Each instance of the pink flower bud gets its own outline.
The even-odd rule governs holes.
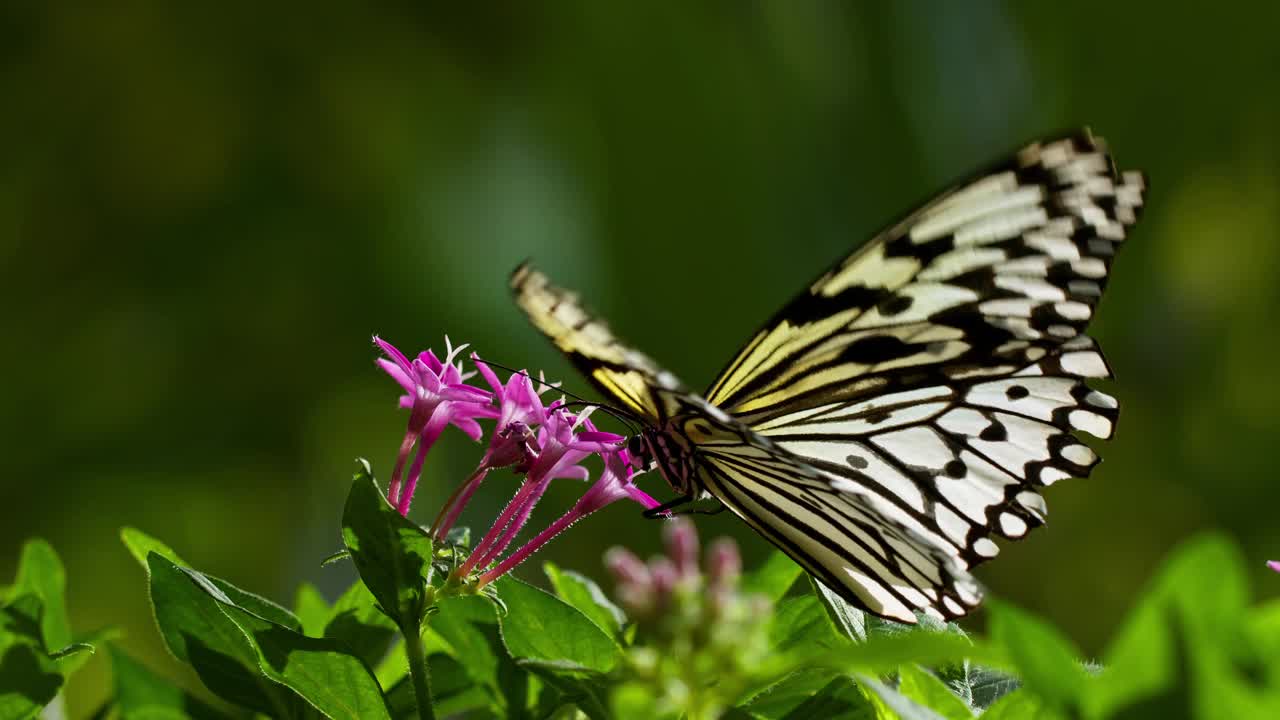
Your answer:
[[[1274,571],[1280,572],[1280,561],[1267,561],[1267,566]]]
[[[695,579],[699,574],[698,555],[699,544],[696,529],[691,521],[685,518],[677,518],[666,524],[665,538],[669,556],[673,563],[680,579],[685,580]]]
[[[649,587],[653,582],[648,568],[633,552],[621,547],[613,547],[606,552],[605,559],[606,566],[620,584],[627,585]]]
[[[669,596],[680,579],[679,571],[670,558],[663,556],[658,556],[650,561],[649,569],[653,580],[653,586],[659,597]]]
[[[715,587],[728,588],[735,585],[741,572],[741,557],[735,542],[729,538],[719,538],[711,544],[707,554],[708,572],[710,584]]]

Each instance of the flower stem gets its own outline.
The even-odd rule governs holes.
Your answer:
[[[508,572],[521,563],[530,555],[586,515],[575,507],[563,515],[517,551],[508,557],[491,570],[482,574],[478,580],[478,587],[482,587]]]
[[[486,476],[490,469],[482,464],[466,481],[457,487],[442,507],[431,527],[429,534],[437,540],[445,539],[472,495]]]
[[[421,637],[421,627],[419,623],[408,623],[410,632],[404,633],[405,641],[405,650],[408,658],[409,668],[419,715],[424,720],[434,720],[435,716],[431,698],[430,680],[424,646]]]

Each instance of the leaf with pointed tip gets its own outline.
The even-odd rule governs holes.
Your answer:
[[[203,588],[192,581],[198,574],[193,575],[153,549],[147,556],[150,578],[150,594],[156,621],[165,644],[176,658],[191,665],[207,688],[229,702],[274,716],[288,716],[298,704],[290,691],[266,679],[259,666],[257,649],[243,632],[222,610],[210,588],[216,593],[221,592],[205,579]]]
[[[378,487],[366,462],[361,461],[346,502],[343,518],[343,538],[362,580],[384,612],[396,622],[406,634],[416,632],[426,607],[426,584],[429,580],[433,555],[431,540],[421,528],[400,515],[387,501]]]
[[[867,616],[863,611],[852,606],[838,594],[810,575],[810,581],[817,596],[821,601],[832,621],[844,636],[855,642],[865,641],[867,637]]]
[[[318,589],[312,584],[308,582],[302,582],[295,593],[294,607],[293,611],[301,625],[302,632],[310,637],[322,637],[331,612],[331,608]]]
[[[57,554],[48,542],[38,538],[27,541],[22,547],[16,579],[10,591],[12,597],[30,593],[39,598],[43,607],[41,626],[42,648],[50,650],[63,648],[73,641],[67,613],[65,599],[66,577],[64,568]]]
[[[227,581],[212,575],[201,575],[221,590],[237,605],[263,617],[296,630],[301,630],[301,623],[291,612],[279,605],[258,595],[244,590]],[[191,568],[192,566],[180,557],[171,547],[159,540],[135,528],[126,527],[121,530],[121,538],[133,557],[137,560],[146,571],[151,572],[148,557],[153,552],[178,567]]]
[[[761,565],[754,570],[744,574],[741,584],[742,591],[746,594],[761,594],[776,602],[780,600],[802,574],[800,566],[781,552],[773,551]]]
[[[546,562],[543,567],[546,574],[559,598],[580,611],[611,636],[617,636],[626,621],[625,614],[610,600],[593,580],[573,571],[562,570],[552,562]]]
[[[992,640],[1006,650],[1026,688],[1040,697],[1049,705],[1069,712],[1081,703],[1087,677],[1078,660],[1079,652],[1058,631],[1031,615],[1006,604],[993,601],[988,607]]]
[[[616,641],[578,610],[554,596],[506,575],[497,582],[499,592],[509,610],[499,618],[503,641],[512,657],[517,659],[565,663],[566,673],[571,665],[587,671],[608,672],[618,663],[622,651]]]

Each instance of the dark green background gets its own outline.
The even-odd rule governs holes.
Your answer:
[[[828,264],[952,180],[1036,137],[1087,123],[1109,140],[1122,166],[1150,174],[1149,210],[1120,258],[1095,328],[1117,372],[1123,419],[1095,477],[1050,489],[1051,524],[980,572],[995,593],[1057,621],[1088,651],[1098,651],[1160,556],[1198,528],[1223,527],[1245,545],[1264,595],[1280,588],[1261,562],[1280,552],[1274,477],[1280,376],[1274,371],[1276,312],[1280,304],[1280,104],[1276,6],[1095,4],[853,3],[509,3],[483,13],[428,3],[319,5],[275,10],[255,4],[199,6],[137,0],[115,3],[5,3],[0,15],[0,238],[4,478],[0,485],[0,577],[9,575],[22,537],[43,534],[66,556],[75,626],[121,625],[129,649],[162,663],[140,573],[115,536],[128,523],[160,536],[201,567],[286,603],[297,581],[311,578],[331,593],[352,578],[350,567],[320,569],[317,561],[339,547],[338,518],[355,456],[366,455],[385,476],[404,427],[393,383],[374,369],[369,336],[376,331],[407,350],[442,346],[445,332],[503,363],[544,369],[576,391],[587,387],[509,305],[506,273],[530,255],[560,282],[578,287],[621,333],[701,387],[763,318]],[[541,557],[599,575],[601,550],[618,541],[652,552],[659,527],[618,505],[574,528]],[[434,452],[412,514],[423,522],[479,455],[459,434]],[[486,524],[515,486],[495,476],[465,518]],[[105,662],[73,686],[73,716],[105,693]],[[705,534],[732,533],[758,555],[763,545],[726,515],[700,522]],[[538,526],[570,502],[569,481],[540,507]],[[645,487],[666,498],[656,476]]]

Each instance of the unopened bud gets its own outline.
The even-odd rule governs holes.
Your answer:
[[[619,547],[613,547],[606,552],[604,560],[606,566],[620,584],[649,587],[652,583],[652,578],[648,568],[635,554],[625,548]]]
[[[670,558],[663,556],[658,556],[651,560],[649,568],[655,591],[660,598],[670,595],[680,578],[678,570]]]
[[[740,554],[735,542],[729,538],[719,538],[710,545],[707,555],[709,582],[713,587],[728,588],[733,587],[737,582],[741,572],[742,563]]]
[[[666,524],[666,542],[669,555],[681,580],[690,580],[695,578],[699,575],[698,556],[698,538],[696,530],[692,522],[685,518],[677,518]]]

